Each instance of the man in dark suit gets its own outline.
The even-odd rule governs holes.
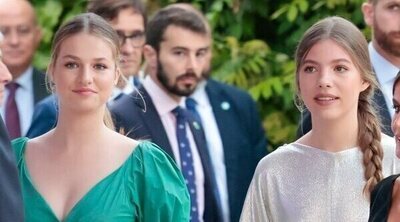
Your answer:
[[[369,45],[369,51],[370,57],[380,88],[376,90],[373,99],[377,113],[381,120],[381,126],[382,132],[393,137],[393,133],[391,129],[391,122],[394,111],[392,101],[392,89],[394,80],[400,69],[400,44],[398,40],[398,36],[400,33],[399,22],[400,24],[400,19],[397,13],[394,13],[396,7],[398,7],[399,2],[394,0],[385,1],[381,0],[368,0],[362,4],[361,8],[364,16],[365,23],[373,29],[372,41]],[[298,137],[300,137],[310,131],[312,127],[310,114],[307,110],[302,113],[301,120],[297,133]]]
[[[41,31],[38,25],[34,9],[28,0],[0,0],[0,29],[5,37],[2,48],[3,54],[3,60],[13,77],[13,81],[7,85],[5,94],[7,98],[3,101],[4,103],[1,108],[1,113],[5,120],[6,126],[10,134],[10,137],[13,138],[25,135],[30,125],[35,104],[50,93],[47,92],[45,81],[45,75],[36,69],[31,65],[35,52],[41,40]]]
[[[7,131],[1,118],[0,119],[0,221],[10,221],[23,222],[23,208],[21,192],[16,165],[16,162],[14,154],[12,151]],[[2,54],[0,49],[0,103],[3,99],[3,91],[6,83],[11,81],[12,77],[10,73],[5,65],[2,61]],[[0,45],[3,37],[0,31]]]
[[[181,169],[186,180],[191,195],[192,205],[191,211],[192,221],[223,221],[216,182],[203,130],[200,122],[189,112],[184,108],[185,97],[191,94],[201,80],[211,45],[211,37],[205,24],[197,14],[178,8],[167,8],[160,9],[148,24],[146,34],[146,44],[144,48],[144,53],[148,67],[149,73],[143,81],[139,89],[140,93],[135,92],[116,101],[111,110],[118,130],[123,129],[128,136],[137,139],[148,139],[157,144],[173,158]],[[186,121],[186,137],[190,142],[190,154],[181,153],[184,147],[179,138],[179,129],[184,128],[179,123],[179,115],[175,114],[175,110],[184,110]],[[190,189],[190,177],[185,176],[186,165],[193,166],[195,178],[194,180],[195,189]],[[192,158],[189,162],[182,161],[188,157]],[[193,210],[198,211],[195,216]]]
[[[206,122],[204,129],[213,167],[215,173],[223,215],[224,221],[239,221],[241,211],[247,190],[258,162],[263,157],[267,154],[267,140],[257,110],[255,103],[248,93],[235,87],[210,79],[210,65],[212,56],[211,51],[207,56],[206,68],[203,72],[203,79],[199,84],[194,93],[188,98],[186,103],[189,109],[198,115],[201,120]],[[171,5],[168,7],[178,7],[195,12],[200,16],[211,33],[207,20],[201,12],[188,4],[180,3]]]
[[[88,11],[96,14],[107,20],[116,31],[120,38],[121,44],[121,56],[122,58],[120,66],[122,73],[125,78],[121,78],[115,88],[109,101],[109,105],[115,100],[119,99],[122,94],[128,94],[133,92],[139,81],[139,71],[142,60],[142,50],[145,40],[145,33],[146,14],[141,0],[93,0],[88,3]],[[51,95],[38,103],[35,108],[33,115],[32,122],[26,135],[27,137],[32,138],[39,136],[54,128],[57,122],[57,100],[55,96]]]

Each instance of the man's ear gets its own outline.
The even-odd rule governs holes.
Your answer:
[[[42,30],[38,25],[36,28],[35,26],[34,35],[34,41],[37,49],[38,46],[39,48],[39,45],[42,39],[43,33],[42,34]]]
[[[121,70],[118,66],[116,69],[114,81],[114,85],[117,85],[121,77]]]
[[[157,53],[155,49],[151,46],[149,45],[145,45],[143,48],[143,54],[146,61],[147,65],[150,70],[155,70],[157,66],[157,62],[158,58],[157,57]]]
[[[364,21],[367,25],[371,27],[373,26],[374,16],[374,5],[370,2],[364,2],[361,7],[361,8],[363,15]]]

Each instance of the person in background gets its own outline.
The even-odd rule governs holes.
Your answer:
[[[49,94],[46,88],[45,79],[45,75],[32,66],[32,61],[36,50],[41,40],[41,30],[38,25],[36,15],[33,7],[29,1],[25,0],[0,0],[0,30],[4,36],[4,41],[1,48],[3,52],[3,60],[13,77],[13,80],[8,83],[5,89],[5,98],[0,109],[0,112],[4,120],[10,136],[12,139],[26,134],[31,123],[35,104]]]
[[[1,118],[0,121],[0,221],[8,221],[23,222],[23,208],[21,192],[19,183],[18,179],[18,175],[14,153],[12,151],[10,141],[8,136],[7,131]],[[1,45],[3,41],[3,36],[0,31],[0,103],[3,101],[5,85],[12,80],[12,75],[8,70],[6,66],[2,61],[2,56]]]
[[[381,120],[381,128],[382,132],[390,136],[394,136],[390,127],[394,111],[391,107],[392,97],[392,88],[394,80],[400,69],[400,42],[397,40],[400,33],[400,28],[398,24],[400,23],[400,17],[398,11],[400,4],[398,0],[368,0],[362,4],[361,8],[364,16],[365,23],[372,28],[372,40],[369,44],[368,48],[372,65],[378,82],[379,88],[376,89],[373,96],[373,100],[377,108],[378,114]],[[298,132],[299,137],[307,133],[312,128],[310,113],[306,111],[302,113],[302,120],[299,127]]]
[[[186,105],[188,109],[198,116],[203,125],[208,147],[216,178],[217,186],[223,214],[225,222],[232,221],[239,221],[241,211],[246,193],[258,162],[267,154],[267,140],[257,110],[255,103],[251,97],[244,91],[237,88],[214,80],[210,77],[211,71],[211,62],[212,54],[210,49],[207,56],[209,58],[203,73],[203,78],[194,91],[186,100]],[[207,20],[202,13],[189,4],[185,3],[170,4],[168,7],[178,7],[195,12],[201,17],[208,28],[211,36],[212,34]]]
[[[111,96],[109,100],[109,105],[122,96],[130,94],[140,84],[141,78],[139,74],[142,61],[142,56],[143,46],[145,42],[145,26],[147,18],[142,2],[139,0],[89,0],[86,11],[94,13],[102,17],[110,23],[119,36],[121,47],[121,67],[122,75],[118,83],[114,88]],[[43,134],[55,127],[57,123],[58,109],[57,100],[55,96],[51,95],[38,103],[35,108],[32,122],[26,135],[28,138],[33,138]]]
[[[119,38],[113,29],[105,20],[93,13],[83,13],[64,24],[56,33],[52,45],[52,53],[48,73],[52,88],[58,96],[59,106],[59,117],[57,126],[53,130],[33,139],[19,138],[12,141],[18,164],[19,177],[22,188],[26,221],[112,221],[181,222],[189,220],[190,204],[189,195],[181,173],[170,157],[157,146],[149,142],[133,140],[115,132],[106,104],[121,73],[119,66]]]
[[[386,178],[376,185],[375,189],[372,191],[371,196],[370,213],[369,222],[396,221],[400,218],[400,207],[399,209],[400,201],[400,180],[399,178],[400,174],[396,174]],[[392,130],[394,133],[394,139],[396,142],[396,154],[397,158],[400,158],[400,93],[400,75],[397,75],[395,79],[392,91],[393,95],[393,108],[395,112],[392,124]]]
[[[139,92],[135,92],[116,101],[110,108],[114,118],[117,130],[123,129],[129,137],[136,139],[148,139],[157,144],[173,157],[184,175],[191,199],[191,221],[223,221],[215,177],[201,122],[185,108],[185,98],[193,93],[200,81],[209,61],[209,50],[211,50],[211,38],[209,30],[201,17],[195,12],[181,8],[168,6],[157,11],[147,25],[144,53],[149,72],[139,88]]]
[[[386,176],[400,172],[400,162],[394,155],[395,144],[392,138],[381,133],[379,122],[371,104],[371,98],[377,85],[370,61],[367,41],[358,28],[350,22],[340,17],[328,17],[312,25],[305,33],[299,43],[295,54],[296,62],[296,82],[299,104],[303,103],[311,113],[313,128],[295,142],[282,146],[264,158],[259,163],[247,194],[240,221],[319,221],[323,218],[330,218],[335,221],[367,221],[369,213],[369,194],[376,184]]]

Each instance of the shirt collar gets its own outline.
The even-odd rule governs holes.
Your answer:
[[[369,51],[372,64],[378,80],[380,84],[384,84],[393,81],[399,71],[399,68],[394,65],[387,60],[377,52],[375,48],[373,46],[372,42],[370,42],[368,48],[369,46]]]
[[[194,99],[196,102],[198,106],[200,106],[204,107],[209,105],[208,97],[205,89],[206,87],[207,82],[206,80],[202,80],[197,86],[196,90],[193,93],[190,97]]]
[[[23,72],[18,78],[13,80],[14,82],[18,83],[20,88],[26,90],[30,90],[33,86],[32,82],[33,68],[32,66],[29,66],[28,69]]]
[[[142,84],[150,96],[154,104],[156,109],[160,116],[165,115],[169,113],[179,105],[179,106],[186,107],[183,105],[184,99],[181,99],[179,103],[178,103],[165,92],[166,91],[159,86],[158,86],[150,76],[146,76]]]

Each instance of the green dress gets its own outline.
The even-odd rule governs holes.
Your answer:
[[[189,221],[190,211],[190,204],[189,195],[183,177],[171,158],[158,147],[154,144],[149,142],[141,142],[134,150],[125,162],[117,169],[93,186],[76,204],[62,221],[69,222],[77,221],[81,222],[114,221],[123,222],[144,221],[148,222],[167,221],[176,222],[185,221]],[[29,138],[18,138],[12,142],[18,163],[19,177],[23,194],[25,221],[34,222],[38,221],[43,222],[52,222],[59,221],[46,201],[36,189],[30,177],[26,164],[24,155],[26,144]]]

